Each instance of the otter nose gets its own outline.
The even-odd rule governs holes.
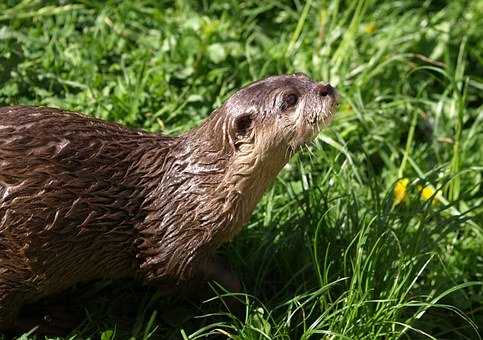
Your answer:
[[[321,97],[332,96],[334,95],[334,88],[329,84],[319,84],[318,87],[318,92]]]

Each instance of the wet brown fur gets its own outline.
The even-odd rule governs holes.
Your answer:
[[[135,278],[164,287],[174,287],[197,276],[209,278],[208,268],[214,251],[220,244],[231,239],[247,221],[264,191],[300,144],[299,139],[307,140],[307,126],[311,126],[310,134],[315,134],[319,124],[329,119],[334,101],[318,97],[320,85],[301,75],[271,77],[253,84],[236,93],[198,128],[178,137],[170,137],[127,129],[119,125],[52,108],[40,107],[0,107],[0,330],[12,328],[21,305],[63,290],[79,282],[102,279]],[[300,107],[283,112],[283,91],[299,91]]]

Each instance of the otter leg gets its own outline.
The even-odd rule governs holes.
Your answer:
[[[0,306],[0,331],[10,331],[14,329],[15,324],[15,320],[16,314],[4,309],[3,306]],[[0,300],[0,304],[2,303]]]
[[[14,266],[10,263],[5,261],[0,256],[0,330],[7,330],[16,331],[17,327],[17,319],[23,305],[35,296],[35,289],[29,284],[32,274],[28,270],[24,270],[21,265]],[[0,247],[3,241],[0,234]]]
[[[213,297],[213,292],[209,285],[210,282],[216,282],[228,291],[232,293],[239,293],[243,290],[237,275],[230,269],[222,259],[216,256],[212,256],[203,259],[202,261],[197,262],[193,277],[175,290],[180,296],[192,302],[193,298],[198,303]],[[178,327],[180,324],[196,314],[190,312],[192,308],[182,304],[170,308],[169,312],[160,314],[160,318],[169,325]],[[227,308],[233,314],[237,316],[240,320],[244,320],[244,306],[237,297],[226,296],[217,302],[211,302],[219,304],[221,309]],[[169,291],[166,287],[157,285],[164,292],[174,293],[173,291]]]
[[[22,333],[28,332],[33,329],[36,328],[35,335],[58,336],[65,336],[81,324],[82,319],[79,313],[75,313],[62,303],[56,304],[50,303],[44,306],[42,305],[27,305],[20,313],[15,324],[15,331]]]
[[[204,271],[204,276],[208,282],[205,283],[206,293],[211,290],[208,284],[210,282],[215,282],[219,284],[229,292],[232,293],[242,293],[242,286],[238,277],[220,257],[214,256],[209,259],[202,267]],[[234,315],[241,320],[244,320],[245,316],[245,306],[242,299],[236,296],[229,296],[221,297],[220,303],[225,307],[220,308],[226,308]]]
[[[16,293],[8,288],[4,287],[0,284],[0,331],[9,331],[14,330],[15,326],[15,321],[20,309],[23,302],[21,294]]]
[[[156,286],[168,294],[176,292],[183,296],[206,298],[211,295],[211,290],[208,283],[215,282],[220,285],[228,291],[234,293],[238,293],[242,291],[241,284],[237,276],[225,263],[221,258],[214,256],[209,256],[195,262],[189,279],[174,287],[170,290],[169,288],[169,283],[165,285],[156,282]]]
[[[14,292],[5,289],[0,291],[0,332],[4,332],[23,333],[28,332],[35,328],[36,334],[40,334],[54,336],[65,335],[80,324],[78,315],[69,314],[70,311],[62,305],[48,305],[45,307],[40,307],[33,305],[27,305],[25,309],[21,310],[25,300],[25,292]]]
[[[201,269],[201,273],[207,281],[213,281],[219,284],[223,287],[230,292],[234,293],[238,293],[242,291],[242,287],[240,281],[238,277],[226,264],[222,259],[216,256],[214,256],[209,259],[202,264]]]

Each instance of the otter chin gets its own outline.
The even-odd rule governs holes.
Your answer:
[[[59,292],[78,283],[95,280],[133,278],[157,287],[168,294],[194,281],[217,281],[228,289],[239,290],[240,285],[235,275],[224,267],[214,253],[217,248],[234,237],[248,220],[262,194],[299,147],[313,140],[321,128],[327,125],[333,116],[337,99],[336,91],[330,85],[316,82],[305,75],[299,74],[273,76],[253,83],[237,91],[198,127],[180,136],[166,136],[128,129],[119,125],[54,108],[17,106],[0,108],[0,330],[21,329],[22,324],[17,316],[22,305]]]

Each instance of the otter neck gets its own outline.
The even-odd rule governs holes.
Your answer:
[[[226,165],[226,169],[215,192],[224,201],[220,211],[226,216],[225,225],[220,227],[220,241],[223,242],[231,240],[249,220],[252,213],[265,191],[274,180],[284,165],[288,162],[288,158],[284,152],[278,148],[265,149],[267,146],[258,146],[255,144],[244,144],[232,153],[230,160]]]
[[[241,145],[235,146],[225,127],[223,119],[214,119],[208,120],[199,128],[193,132],[180,138],[186,138],[182,144],[185,149],[182,153],[189,155],[189,159],[184,166],[183,171],[177,171],[180,177],[188,177],[193,187],[200,187],[196,206],[189,212],[199,216],[197,223],[203,228],[210,230],[214,243],[221,243],[231,240],[248,221],[252,213],[264,192],[273,181],[289,159],[289,153],[279,145],[272,145],[259,142],[271,139],[258,133],[258,142],[254,139]],[[211,131],[219,131],[218,135],[214,136]],[[189,172],[190,176],[182,175]]]
[[[238,163],[236,160],[233,165],[228,170],[220,186],[220,191],[227,198],[223,206],[223,210],[229,217],[228,221],[223,234],[223,241],[231,240],[233,236],[240,232],[242,227],[248,222],[251,215],[257,204],[265,191],[275,178],[285,163],[279,162],[275,165],[272,161],[268,164],[262,160],[253,156],[252,163]]]
[[[197,259],[205,258],[224,242],[231,240],[248,220],[259,199],[287,161],[282,152],[256,147],[257,143],[241,145],[237,150],[219,136],[213,136],[211,129],[204,125],[203,129],[178,137],[165,154],[158,150],[151,156],[145,154],[144,159],[157,160],[151,163],[149,172],[142,175],[149,183],[154,184],[150,179],[157,178],[156,185],[147,187],[147,194],[143,206],[147,214],[142,225],[139,229],[141,241],[138,245],[141,255],[143,271],[148,279],[154,280],[164,277],[170,277],[180,279],[190,277]]]

